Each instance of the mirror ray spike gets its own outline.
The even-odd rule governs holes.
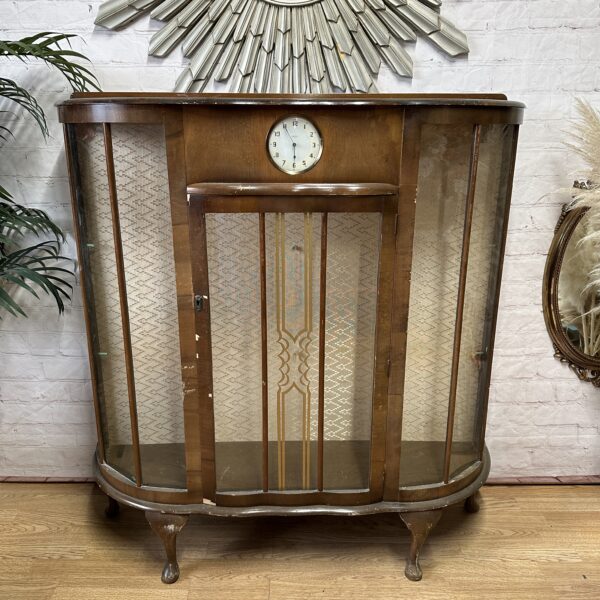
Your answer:
[[[180,44],[190,60],[176,82],[175,91],[204,91],[212,81],[227,82],[232,92],[292,92],[296,93],[373,92],[382,62],[400,77],[412,77],[412,59],[405,47],[405,43],[414,43],[420,34],[447,55],[455,57],[469,52],[467,36],[441,14],[442,0],[253,0],[107,0],[100,7],[95,23],[115,30],[146,14],[165,23],[150,39],[149,54],[163,58]]]

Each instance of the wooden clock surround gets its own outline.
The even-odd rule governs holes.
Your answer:
[[[167,558],[162,577],[167,584],[178,580],[175,538],[192,513],[220,516],[398,513],[413,536],[405,576],[421,579],[418,557],[421,546],[447,506],[463,501],[470,512],[478,511],[478,492],[490,470],[484,435],[495,325],[518,130],[524,107],[499,95],[343,95],[329,96],[97,93],[76,95],[58,107],[65,135],[83,292],[98,433],[96,472],[98,484],[111,499],[106,514],[115,514],[120,503],[144,510],[152,528],[164,541]],[[265,145],[271,125],[287,115],[301,115],[316,125],[323,138],[322,156],[313,168],[296,176],[283,173],[269,159]]]

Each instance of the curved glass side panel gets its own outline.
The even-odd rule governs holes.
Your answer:
[[[88,301],[97,384],[96,392],[100,407],[102,432],[106,462],[127,477],[135,481],[133,458],[131,452],[132,440],[127,381],[124,365],[125,357],[122,328],[122,321],[109,194],[103,130],[101,125],[74,125],[75,130],[81,191],[79,211],[81,242],[83,253],[82,275]]]
[[[400,474],[400,487],[443,482],[446,432],[459,280],[473,127],[469,125],[424,125],[422,129],[421,150],[418,180],[407,339],[407,354],[405,376]]]
[[[470,237],[459,360],[457,389],[449,477],[458,472],[479,459],[481,451],[479,439],[482,429],[487,391],[491,351],[490,347],[498,283],[497,279],[506,214],[507,188],[509,181],[514,126],[493,125],[481,127],[480,144]]]
[[[89,307],[97,382],[97,389],[106,462],[124,475],[135,481],[138,448],[134,440],[139,436],[139,458],[142,485],[180,489],[186,488],[186,477],[183,414],[183,394],[178,330],[177,299],[164,128],[158,125],[136,125],[114,124],[111,128],[113,162],[107,165],[103,125],[75,125],[76,149],[81,192],[79,214],[83,253],[83,273]],[[109,191],[110,176],[114,170],[119,227],[116,231]],[[128,364],[133,375],[133,385],[128,386]],[[129,339],[124,338],[124,322],[129,324]],[[125,282],[124,289],[119,284],[120,268]],[[123,256],[120,264],[118,249],[119,237]]]
[[[165,136],[162,125],[113,124],[111,128],[117,193],[129,316],[143,484],[160,487],[186,488],[183,400],[175,270]]]

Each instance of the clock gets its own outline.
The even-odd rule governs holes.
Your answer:
[[[306,118],[298,116],[288,116],[275,123],[269,133],[267,140],[267,147],[270,159],[279,170],[291,175],[300,174],[314,167],[320,159],[323,145],[320,133],[316,126]]]

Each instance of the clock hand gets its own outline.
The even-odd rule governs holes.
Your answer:
[[[295,162],[296,159],[296,143],[294,142],[292,137],[288,130],[287,126],[285,129],[285,130],[288,136],[292,142],[294,155],[293,158]]]

